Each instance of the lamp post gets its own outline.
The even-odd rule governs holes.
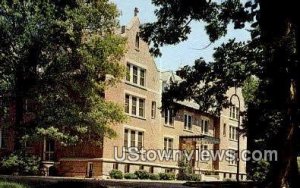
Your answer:
[[[230,103],[231,105],[233,104],[232,101],[233,98],[236,97],[238,101],[238,120],[237,137],[238,137],[237,140],[237,158],[236,156],[237,164],[237,169],[236,176],[237,182],[239,182],[240,166],[240,99],[238,95],[237,94],[237,89],[235,86],[235,93],[231,95],[230,99]]]

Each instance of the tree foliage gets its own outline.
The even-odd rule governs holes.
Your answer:
[[[251,40],[244,42],[236,42],[233,38],[215,49],[213,62],[207,62],[200,57],[193,66],[186,66],[179,71],[179,75],[183,78],[182,82],[172,84],[164,97],[165,105],[169,105],[175,100],[192,99],[197,102],[202,110],[211,110],[218,112],[221,108],[229,105],[225,92],[231,87],[245,87],[245,89],[252,90],[251,96],[247,96],[247,110],[245,114],[245,125],[248,130],[248,141],[258,141],[259,144],[252,143],[254,147],[276,149],[279,154],[279,160],[271,164],[271,169],[268,177],[269,187],[281,187],[288,186],[288,182],[294,187],[299,187],[297,179],[298,174],[296,158],[297,154],[297,143],[300,121],[299,89],[300,85],[299,46],[300,42],[299,27],[299,19],[297,15],[296,2],[292,0],[284,2],[276,1],[250,0],[243,2],[236,0],[215,1],[197,0],[185,1],[181,0],[167,1],[151,0],[157,8],[156,12],[157,22],[145,24],[142,28],[141,36],[153,46],[151,52],[155,55],[160,55],[160,47],[164,45],[176,44],[187,39],[191,30],[190,21],[202,21],[205,25],[205,29],[212,43],[226,35],[228,26],[233,23],[235,29],[244,29],[250,32]],[[251,86],[248,79],[257,78],[257,83]]]
[[[125,39],[115,35],[114,31],[118,24],[115,18],[119,15],[115,5],[106,0],[93,0],[89,1],[83,0],[66,1],[56,0],[5,0],[0,2],[0,90],[7,105],[13,105],[15,110],[3,112],[4,117],[3,121],[9,124],[13,121],[9,118],[13,117],[14,125],[12,126],[18,138],[30,139],[46,137],[60,141],[65,144],[73,143],[87,140],[98,142],[105,136],[115,136],[116,134],[110,125],[124,121],[125,117],[122,112],[121,107],[113,103],[104,100],[104,93],[105,89],[120,80],[124,75],[124,68],[118,63],[125,51]]]

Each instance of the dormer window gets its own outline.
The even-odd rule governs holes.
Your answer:
[[[139,33],[136,34],[135,45],[136,49],[139,49],[140,44],[140,40]]]

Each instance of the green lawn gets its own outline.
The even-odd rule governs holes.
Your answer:
[[[0,188],[29,188],[27,186],[17,183],[8,182],[0,181]]]

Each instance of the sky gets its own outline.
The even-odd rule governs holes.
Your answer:
[[[171,45],[165,46],[161,48],[162,56],[155,59],[156,64],[161,71],[165,71],[170,70],[174,71],[181,67],[185,65],[193,65],[195,60],[202,57],[207,61],[213,61],[212,55],[215,47],[217,47],[224,42],[228,41],[228,39],[236,38],[237,41],[245,41],[251,38],[248,32],[244,30],[235,30],[229,26],[228,35],[210,45],[208,37],[204,29],[205,24],[200,22],[192,22],[191,25],[192,31],[187,41],[182,42],[176,45]],[[119,20],[121,25],[127,25],[133,17],[134,13],[134,9],[136,6],[139,10],[139,18],[142,24],[149,22],[155,22],[156,18],[154,14],[154,11],[156,7],[151,4],[151,0],[110,0],[115,3],[121,13]]]

